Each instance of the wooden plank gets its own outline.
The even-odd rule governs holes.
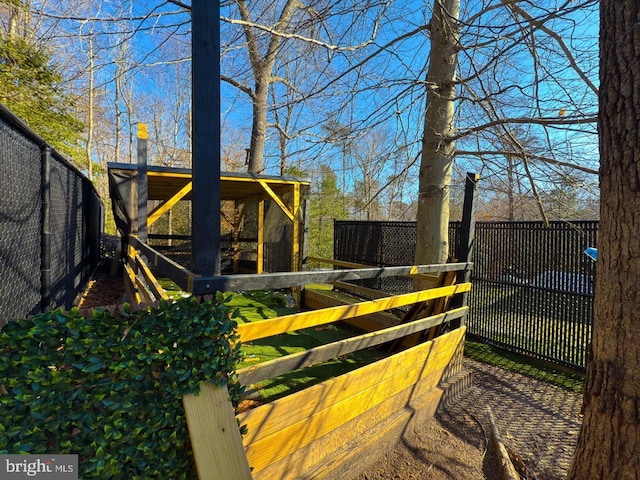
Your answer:
[[[445,264],[371,268],[352,270],[310,271],[298,272],[282,272],[259,275],[228,275],[196,277],[192,279],[192,293],[197,294],[244,290],[253,290],[283,288],[304,285],[312,283],[330,283],[336,281],[345,281],[406,275],[412,275],[424,273],[437,273],[464,270],[472,267],[471,263],[449,263]],[[180,285],[172,276],[171,278]]]
[[[408,389],[409,396],[415,391],[414,384],[422,378],[430,378],[423,386],[427,391],[435,388],[442,377],[442,373],[454,354],[458,343],[449,345],[437,355],[430,355],[417,361],[413,369],[403,374],[398,374],[359,392],[322,409],[316,404],[311,415],[296,422],[288,422],[272,434],[267,436],[255,437],[250,441],[245,437],[245,447],[250,464],[255,470],[259,470],[307,445],[365,412],[376,407],[388,399]],[[257,430],[264,430],[264,425],[256,425]],[[332,391],[329,384],[325,392]],[[247,424],[251,433],[252,428],[251,424]],[[315,403],[322,403],[317,398]],[[268,419],[271,426],[272,419]]]
[[[280,208],[285,215],[292,221],[294,221],[294,213],[288,208],[280,198],[271,188],[267,182],[259,179],[259,183],[267,193],[274,201]]]
[[[457,374],[459,370],[452,370],[453,363],[460,364],[455,358],[442,373],[444,379],[433,389],[433,377],[426,378],[350,421],[276,462],[270,463],[264,470],[253,470],[254,480],[266,480],[283,478],[316,479],[331,479],[346,477],[350,478],[362,468],[358,461],[369,462],[364,456],[379,455],[379,451],[385,451],[398,441],[410,422],[419,423],[434,415],[443,395],[442,384]],[[459,344],[454,355],[459,356],[461,351],[461,344]]]
[[[185,395],[182,399],[199,480],[216,480],[225,479],[252,480],[252,475],[243,446],[241,437],[226,387],[218,387],[210,384],[202,383],[199,395]]]
[[[342,281],[338,281],[333,283],[333,285],[340,288],[365,295],[375,298],[382,298],[390,296],[389,294],[382,291],[360,286]]]
[[[276,462],[270,464],[262,470],[254,470],[254,480],[262,480],[300,478],[316,480],[342,478],[342,475],[333,474],[340,465],[347,462],[354,463],[351,459],[358,458],[362,451],[374,442],[388,438],[398,432],[389,445],[393,445],[409,420],[415,413],[415,409],[406,406],[415,396],[408,389],[384,402],[374,409],[370,410],[304,447]],[[420,404],[420,413],[427,417],[433,416],[442,394],[441,390],[436,388],[422,398]]]
[[[258,203],[258,212],[257,216],[258,228],[257,252],[256,269],[256,274],[262,274],[264,270],[264,246],[265,206],[265,202],[262,198]]]
[[[369,332],[396,325],[400,323],[400,319],[390,313],[382,312],[378,312],[351,319],[344,320],[345,322],[362,330]],[[304,306],[310,309],[317,310],[340,305],[348,305],[349,303],[345,301],[317,291],[307,290],[305,292]]]
[[[248,386],[256,383],[291,371],[318,364],[331,359],[356,351],[386,343],[400,337],[417,332],[422,332],[429,328],[454,319],[460,318],[466,314],[469,308],[460,308],[409,323],[393,327],[331,343],[252,366],[241,369],[237,373],[241,384]]]
[[[138,268],[138,271],[144,278],[146,285],[154,296],[156,300],[165,299],[165,300],[169,298],[165,291],[154,276],[146,262],[141,257],[137,255],[135,259],[136,264]]]
[[[328,308],[321,311],[304,312],[300,313],[257,322],[242,324],[238,326],[238,333],[241,341],[245,342],[305,328],[321,325],[390,309],[440,297],[468,291],[472,288],[470,283],[438,288],[417,292],[413,292],[406,294],[347,305]]]
[[[136,277],[135,273],[128,264],[129,263],[124,263],[124,283],[128,298],[130,302],[137,303],[141,303],[141,298],[138,292],[136,285]]]
[[[143,277],[139,275],[135,275],[135,286],[137,291],[140,296],[141,300],[145,303],[150,304],[154,303],[155,299],[151,293]]]
[[[129,237],[130,244],[135,245],[139,250],[140,254],[145,256],[148,260],[149,264],[152,265],[186,291],[190,291],[192,280],[195,274],[162,254],[146,244],[138,241],[134,235]]]
[[[308,262],[315,262],[322,263],[349,268],[370,268],[371,265],[362,264],[358,263],[336,260],[317,257],[308,257]]]
[[[464,328],[459,328],[433,340],[339,376],[246,412],[237,416],[240,423],[249,425],[249,431],[244,440],[246,444],[273,434],[291,425],[304,420],[316,413],[363,391],[373,387],[392,377],[400,375],[423,364],[428,357],[451,356],[464,335]],[[434,367],[427,362],[426,371]]]
[[[275,478],[299,478],[319,480],[325,479],[332,480],[345,476],[350,479],[358,468],[363,456],[382,456],[383,452],[392,449],[400,439],[409,422],[415,421],[416,414],[422,419],[433,417],[443,394],[441,388],[435,388],[421,396],[411,392],[411,387],[386,400],[377,407],[366,412],[306,446],[299,449],[280,460],[269,465],[263,470],[254,471],[254,480],[269,480]],[[419,410],[409,406],[420,396]]]
[[[147,220],[147,226],[149,227],[159,219],[162,215],[168,211],[179,201],[192,191],[192,182],[190,181],[183,187],[174,195],[169,199],[159,205],[149,213]]]

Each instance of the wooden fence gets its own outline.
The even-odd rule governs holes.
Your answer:
[[[352,474],[358,463],[364,463],[380,440],[394,444],[406,424],[418,410],[423,415],[433,415],[446,389],[466,379],[460,368],[465,327],[461,326],[435,338],[335,378],[326,381],[237,415],[237,422],[248,427],[248,432],[241,441],[237,436],[233,439],[234,447],[222,448],[220,435],[231,437],[219,425],[220,419],[206,413],[205,405],[211,402],[208,385],[201,397],[191,397],[185,404],[200,479],[235,478],[271,479],[276,478],[336,478],[347,468]],[[238,373],[241,384],[249,386],[285,373],[314,365],[359,350],[389,343],[407,336],[428,332],[465,316],[469,308],[464,306],[384,328],[242,369]],[[238,330],[242,343],[305,328],[314,327],[376,314],[398,308],[446,298],[469,291],[471,284],[465,283],[345,305],[341,305],[240,325]],[[214,452],[227,451],[223,459],[212,460]],[[237,459],[231,474],[228,462],[230,458]]]
[[[242,369],[237,372],[241,383],[249,388],[271,378],[318,364],[359,350],[376,347],[395,352],[378,361],[239,414],[235,416],[225,387],[202,385],[200,394],[184,396],[183,401],[199,479],[337,478],[348,471],[351,475],[366,464],[381,448],[381,442],[390,446],[399,439],[402,431],[414,416],[432,416],[445,393],[467,382],[469,377],[460,370],[465,330],[463,319],[469,311],[463,300],[472,287],[469,282],[455,284],[456,272],[466,272],[472,266],[466,263],[367,269],[361,265],[321,260],[345,270],[199,278],[184,269],[179,272],[193,289],[197,289],[198,282],[248,290],[265,285],[299,287],[312,282],[334,283],[344,289],[367,295],[374,299],[350,303],[316,292],[305,292],[306,305],[317,309],[238,326],[239,339],[244,343],[293,331],[341,322],[350,323],[365,331],[358,335]],[[128,287],[138,302],[165,296],[149,267],[166,260],[144,244],[136,243],[138,249],[131,247],[125,268]],[[398,275],[419,277],[426,289],[405,294],[388,296],[351,284],[349,280]],[[248,432],[242,439],[237,424],[248,426]],[[167,264],[164,270],[173,271],[176,266]],[[149,263],[139,254],[142,250]]]

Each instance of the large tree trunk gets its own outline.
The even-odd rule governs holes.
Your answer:
[[[427,85],[427,99],[421,163],[419,175],[419,189],[417,223],[416,264],[445,263],[448,256],[448,230],[451,171],[455,146],[450,139],[454,132],[454,104],[457,54],[459,45],[458,23],[460,4],[460,0],[434,0],[433,14],[430,24],[431,41],[430,60],[426,81]]]
[[[598,262],[592,352],[587,370],[587,381],[584,397],[584,419],[574,460],[569,475],[569,479],[640,479],[640,102],[640,8],[637,0],[601,0],[600,65],[600,107],[599,124],[601,167],[600,171],[601,193],[601,207],[598,246]]]

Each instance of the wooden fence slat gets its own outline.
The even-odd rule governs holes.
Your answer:
[[[124,264],[124,284],[127,295],[129,301],[135,303],[141,303],[141,298],[136,285],[136,277],[135,273],[126,261]]]
[[[309,417],[315,412],[325,409],[365,389],[372,387],[390,377],[400,375],[414,367],[415,362],[421,362],[430,355],[433,348],[447,352],[451,346],[457,346],[464,333],[464,327],[449,333],[430,342],[425,343],[334,378],[243,413],[237,416],[240,423],[249,425],[249,431],[244,439],[245,445],[261,437],[271,435],[287,426]],[[427,369],[432,367],[427,364]]]
[[[168,296],[151,271],[148,265],[140,255],[136,255],[135,260],[139,272],[143,277],[146,282],[147,286],[151,292],[154,296],[156,300],[165,299],[165,300],[169,298]]]
[[[257,322],[242,324],[238,326],[238,333],[242,342],[246,342],[287,332],[334,322],[371,313],[378,312],[419,302],[470,291],[471,286],[470,282],[453,286],[437,288],[358,303],[350,305],[340,306],[323,309],[321,313],[313,311],[300,313]]]
[[[340,266],[348,268],[371,268],[373,265],[369,265],[351,262],[336,260],[317,257],[309,256],[307,258],[307,262],[315,262],[324,263],[336,266]]]
[[[463,307],[448,312],[417,320],[410,323],[384,329],[309,349],[305,351],[289,355],[242,369],[237,372],[240,383],[247,386],[288,372],[317,364],[356,351],[382,344],[413,333],[423,331],[429,328],[463,316],[467,313],[469,307]]]
[[[362,294],[367,295],[374,298],[382,298],[392,296],[388,293],[382,292],[382,291],[370,288],[360,286],[346,282],[338,281],[332,283],[335,286],[342,289]]]
[[[199,395],[183,395],[183,403],[199,480],[251,480],[252,476],[234,413],[226,387],[218,387],[210,384],[202,383]]]
[[[310,415],[295,422],[286,421],[270,435],[263,435],[262,425],[248,425],[249,431],[257,429],[258,433],[251,441],[245,439],[246,450],[250,465],[257,471],[283,458],[378,405],[387,399],[411,387],[421,379],[431,377],[427,389],[435,388],[440,380],[442,372],[451,360],[460,337],[454,334],[446,341],[439,342],[438,347],[430,349],[429,355],[415,357],[410,371],[389,376],[383,380],[358,391],[354,394],[333,402],[326,408],[320,408],[321,398],[309,399],[316,404]],[[333,391],[332,381],[325,382],[325,392]],[[268,417],[269,424],[274,429],[273,419]],[[422,351],[423,344],[417,350]]]
[[[394,326],[400,323],[400,319],[391,312],[377,312],[358,317],[344,320],[349,324],[363,331],[370,332]],[[351,303],[345,300],[340,299],[334,296],[323,293],[317,290],[312,290],[306,289],[304,297],[304,307],[309,310],[318,310],[341,305],[347,305]]]

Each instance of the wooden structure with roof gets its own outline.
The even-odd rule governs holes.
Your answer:
[[[227,253],[227,272],[262,273],[266,271],[299,271],[301,266],[301,254],[304,243],[304,226],[305,210],[304,201],[309,185],[308,181],[290,177],[279,177],[244,173],[222,172],[220,178],[220,199],[230,213],[226,226],[228,242]],[[138,198],[140,170],[137,165],[120,163],[108,163],[111,196],[114,202],[114,212],[118,228],[125,239],[131,234],[137,235],[144,220],[143,213],[138,207],[140,201],[150,206],[155,203],[153,208],[147,208],[146,225],[148,229],[179,202],[190,202],[192,198],[192,173],[190,169],[169,167],[150,166],[146,167],[147,200]],[[154,238],[171,238],[166,235],[161,235]],[[181,239],[185,240],[185,236],[175,236]],[[271,252],[265,252],[272,245]],[[279,248],[272,247],[276,242]],[[278,239],[269,238],[270,234]]]

